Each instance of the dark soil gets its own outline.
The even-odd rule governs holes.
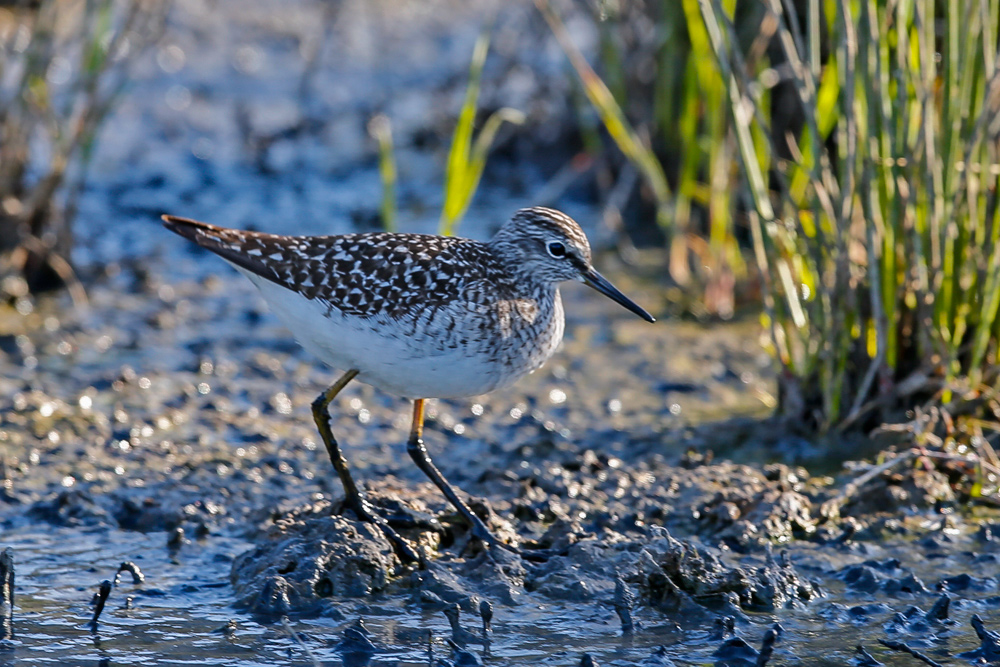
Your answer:
[[[0,664],[310,664],[310,656],[330,664],[428,664],[428,652],[453,664],[763,664],[768,661],[804,664],[915,664],[910,650],[953,665],[997,661],[1000,606],[997,514],[960,505],[947,479],[921,465],[904,465],[875,478],[831,512],[829,503],[865,466],[843,473],[838,462],[862,454],[871,443],[848,440],[818,444],[766,418],[774,403],[774,373],[755,320],[704,324],[667,317],[651,327],[581,286],[566,287],[566,344],[547,367],[514,386],[487,396],[430,403],[425,439],[441,469],[502,538],[525,549],[553,549],[559,556],[537,563],[471,541],[463,522],[404,454],[410,410],[403,401],[354,384],[332,404],[333,427],[357,475],[394,526],[429,555],[425,568],[401,563],[380,532],[341,508],[341,490],[311,421],[310,402],[336,375],[312,361],[266,311],[252,286],[216,259],[161,230],[156,217],[166,211],[223,224],[292,233],[338,232],[377,226],[378,175],[364,126],[373,111],[383,110],[395,125],[406,230],[432,231],[436,225],[443,151],[464,85],[464,70],[482,16],[496,11],[495,52],[488,64],[483,106],[511,105],[530,111],[528,127],[500,145],[462,233],[483,238],[519,205],[538,204],[539,186],[574,155],[564,143],[571,88],[559,52],[536,48],[548,35],[529,4],[471,3],[338,5],[336,13],[306,1],[279,15],[263,0],[234,9],[215,3],[178,5],[162,48],[138,67],[133,90],[104,132],[80,215],[78,263],[90,306],[74,308],[60,296],[0,308],[0,547],[12,546],[15,596],[10,637],[0,638]],[[658,272],[621,261],[583,182],[560,192],[556,203],[579,219],[594,241],[599,269],[656,316],[669,314],[669,294]],[[301,81],[301,46],[322,26],[334,26],[313,74]],[[115,582],[99,619],[88,604],[104,580]],[[580,21],[575,34],[585,42],[594,34]]]

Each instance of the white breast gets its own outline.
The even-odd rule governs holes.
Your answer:
[[[344,314],[317,300],[310,300],[249,271],[235,267],[256,285],[273,312],[290,330],[303,347],[322,361],[339,370],[358,369],[358,379],[389,393],[409,398],[449,398],[479,395],[509,384],[541,366],[558,347],[563,331],[562,307],[556,292],[556,303],[543,336],[536,341],[520,340],[499,350],[489,344],[446,345],[436,341],[434,327],[413,331],[414,322],[402,323],[383,318],[363,318]],[[464,309],[462,331],[441,331],[439,336],[465,340],[482,332],[477,322],[467,320],[475,315]]]

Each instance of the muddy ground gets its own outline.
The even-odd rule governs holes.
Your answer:
[[[1000,514],[959,502],[945,477],[912,460],[877,476],[843,503],[840,494],[867,466],[841,463],[871,455],[872,443],[856,438],[817,443],[766,419],[774,403],[774,372],[752,313],[732,323],[699,323],[678,316],[660,270],[616,254],[586,176],[556,189],[552,178],[576,151],[563,143],[571,110],[568,72],[529,3],[341,4],[289,3],[281,13],[265,1],[234,5],[179,1],[162,44],[136,66],[135,83],[103,136],[81,210],[77,262],[89,296],[86,308],[61,296],[19,300],[0,310],[0,547],[11,547],[17,575],[12,638],[0,645],[0,664],[429,664],[730,664],[917,664],[901,645],[946,665],[998,662]],[[500,145],[462,233],[484,239],[519,205],[553,202],[579,219],[598,247],[598,268],[661,320],[649,326],[582,286],[566,287],[567,339],[552,363],[515,386],[484,397],[431,402],[425,439],[440,468],[504,538],[525,548],[554,549],[559,555],[536,563],[470,542],[463,524],[404,452],[410,410],[403,401],[354,384],[332,404],[333,426],[358,477],[401,531],[430,555],[424,568],[401,563],[381,534],[340,508],[341,490],[312,424],[309,404],[335,376],[299,349],[246,282],[221,262],[161,230],[156,217],[166,211],[229,225],[298,233],[362,230],[377,225],[378,174],[364,125],[375,110],[387,113],[397,134],[404,230],[432,231],[436,224],[442,162],[474,38],[486,15],[495,17],[495,52],[488,64],[483,105],[507,104],[529,111],[529,124]],[[123,571],[95,625],[92,598],[128,561],[143,577]],[[311,75],[302,63],[319,25],[330,28]],[[595,36],[585,20],[570,24],[584,46]]]
[[[25,329],[3,338],[4,545],[13,545],[19,594],[14,643],[2,656],[9,664],[41,664],[40,658],[176,665],[178,646],[200,664],[308,664],[305,653],[279,622],[286,615],[319,660],[349,664],[423,664],[429,630],[436,656],[450,657],[447,609],[461,608],[459,640],[482,659],[480,605],[492,605],[491,662],[577,664],[585,652],[599,663],[718,661],[752,665],[769,626],[783,626],[774,651],[779,661],[813,663],[820,654],[842,664],[861,642],[884,662],[908,665],[877,640],[901,641],[938,658],[976,649],[974,614],[995,625],[999,603],[994,519],[958,505],[945,479],[920,469],[878,477],[833,517],[822,508],[855,473],[823,478],[783,463],[734,463],[770,451],[770,459],[816,454],[797,436],[777,432],[758,416],[773,384],[752,323],[711,326],[667,321],[639,334],[642,324],[583,290],[568,290],[569,340],[552,364],[513,388],[485,397],[434,403],[426,439],[445,474],[465,491],[501,536],[523,546],[555,548],[561,555],[539,564],[470,543],[462,523],[405,456],[407,405],[358,384],[333,406],[334,426],[360,478],[404,534],[432,554],[425,569],[401,564],[381,534],[339,509],[340,489],[311,425],[309,403],[332,374],[314,364],[266,313],[250,287],[227,272],[208,280],[158,281],[157,262],[95,282],[86,314],[68,310],[62,301],[42,302],[27,316],[7,314],[4,324]],[[94,632],[88,625],[91,595],[127,560],[136,563],[146,577],[138,584],[125,572]],[[204,259],[181,250],[167,273]],[[643,300],[643,286],[627,285]]]

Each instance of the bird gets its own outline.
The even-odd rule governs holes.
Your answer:
[[[344,489],[345,503],[360,519],[376,525],[390,541],[401,560],[422,563],[424,557],[380,516],[359,488],[331,430],[330,403],[354,379],[412,401],[412,419],[406,451],[469,525],[471,535],[482,543],[522,555],[522,551],[500,540],[459,496],[433,463],[423,442],[424,407],[427,399],[478,396],[506,386],[541,367],[555,352],[564,335],[564,311],[558,285],[566,281],[581,281],[648,322],[656,320],[594,269],[588,238],[575,220],[554,208],[532,207],[519,210],[487,241],[427,234],[374,232],[316,236],[290,236],[226,228],[172,215],[161,216],[165,227],[223,258],[257,287],[270,308],[308,352],[343,374],[312,402],[313,419]]]

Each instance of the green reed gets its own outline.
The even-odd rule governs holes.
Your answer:
[[[468,85],[453,136],[446,167],[444,187],[444,198],[440,223],[440,233],[449,236],[454,234],[461,219],[467,210],[476,191],[484,169],[489,151],[503,123],[522,124],[525,118],[523,113],[515,109],[505,107],[497,110],[489,116],[478,134],[473,138],[482,73],[489,47],[489,35],[484,32],[476,42],[470,66]]]
[[[387,116],[383,114],[378,114],[370,120],[368,127],[369,134],[376,142],[378,149],[378,159],[380,180],[382,185],[382,198],[380,212],[383,230],[395,233],[397,225],[396,221],[398,208],[396,191],[397,179],[397,171],[394,153],[391,124]]]
[[[791,143],[792,160],[780,158],[777,148],[784,137],[773,136],[766,111],[771,102],[765,81],[776,75],[765,63],[747,68],[732,26],[718,0],[699,0],[720,69],[728,79],[730,110],[739,141],[757,264],[766,285],[769,326],[776,355],[781,363],[786,413],[814,420],[819,427],[847,426],[930,397],[945,405],[959,399],[978,399],[996,390],[1000,297],[997,208],[1000,77],[996,72],[999,1],[903,0],[899,2],[809,0],[805,17],[795,16],[792,4],[766,0],[767,16],[804,115],[804,129]]]
[[[685,286],[693,282],[705,288],[705,306],[711,312],[728,318],[734,310],[732,283],[736,277],[745,277],[745,266],[736,239],[734,185],[740,181],[732,168],[735,144],[727,110],[725,83],[717,69],[696,0],[655,3],[639,10],[639,20],[655,20],[657,39],[644,42],[635,38],[625,45],[622,33],[634,34],[635,15],[630,14],[597,16],[601,37],[599,60],[603,78],[596,73],[567,34],[563,22],[546,0],[535,1],[574,69],[590,101],[615,145],[642,175],[657,222],[669,238],[669,272],[676,282]],[[636,78],[633,71],[650,67],[654,70],[652,86]],[[734,12],[736,0],[726,0],[727,11]]]
[[[747,229],[772,349],[781,366],[780,412],[789,419],[820,430],[871,424],[919,404],[953,405],[971,400],[1000,409],[997,394],[1000,321],[1000,264],[997,190],[1000,185],[1000,77],[997,73],[1000,0],[899,0],[893,4],[869,0],[763,0],[680,0],[643,6],[655,28],[654,46],[622,46],[618,28],[613,15],[601,16],[600,63],[607,86],[572,43],[546,0],[536,0],[615,145],[643,176],[659,222],[669,236],[671,274],[682,283],[690,265],[710,281],[728,273],[731,280],[745,275],[737,237]],[[651,84],[629,86],[630,64],[650,48],[656,71]]]

